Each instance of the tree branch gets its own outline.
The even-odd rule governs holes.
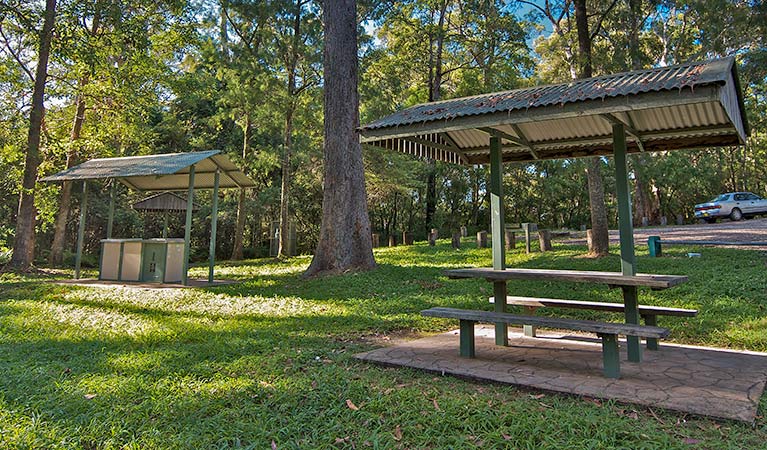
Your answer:
[[[21,59],[19,55],[14,51],[10,44],[9,40],[6,36],[1,25],[0,27],[0,36],[2,36],[5,46],[9,52],[29,78],[34,84],[34,80],[35,82],[34,76],[30,70],[26,65]]]

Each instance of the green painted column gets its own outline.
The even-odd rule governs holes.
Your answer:
[[[216,244],[217,223],[218,207],[218,196],[220,172],[217,169],[214,175],[214,185],[212,202],[211,223],[211,232],[209,252],[209,261],[208,282],[212,284],[214,277],[215,254]]]
[[[636,274],[636,263],[633,232],[630,191],[627,168],[627,149],[625,127],[621,124],[613,124],[613,136],[614,158],[616,174],[616,192],[618,203],[618,210],[620,241],[621,264],[622,274],[626,276],[632,276]],[[638,287],[622,287],[624,300],[626,323],[639,324],[640,318],[638,307]],[[642,350],[639,337],[633,336],[627,336],[627,344],[628,360],[634,362],[640,362],[642,358]]]
[[[83,181],[79,223],[76,246],[75,269],[74,276],[75,280],[80,278],[82,256],[84,241],[84,236],[87,213],[87,202],[88,198],[87,187],[87,181]]]
[[[168,227],[169,229],[168,220],[168,213],[166,210],[163,214],[163,226],[162,237],[167,239],[168,235]]]
[[[190,254],[190,246],[192,221],[194,190],[195,165],[190,166],[188,191],[184,241],[184,251],[183,272],[182,281],[184,285],[188,285],[188,274]]]
[[[108,218],[106,234],[107,240],[112,238],[114,218],[115,198],[115,188],[116,180],[112,180],[112,183],[110,187],[109,200],[108,214]]]
[[[505,228],[503,194],[503,175],[502,154],[500,138],[496,136],[491,136],[490,141],[490,192],[492,247],[493,270],[505,270],[505,255],[504,234]],[[507,285],[505,281],[498,281],[493,283],[493,288],[495,300],[494,306],[495,312],[506,312]],[[496,345],[508,346],[508,328],[507,323],[495,323],[495,337]]]

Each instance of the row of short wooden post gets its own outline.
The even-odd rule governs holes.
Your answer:
[[[552,251],[551,234],[549,230],[538,230],[538,238],[540,246],[540,252]],[[465,226],[460,229],[452,232],[452,247],[458,249],[461,245],[461,238],[467,236],[467,231]],[[505,238],[505,246],[507,250],[516,249],[516,233],[506,229]],[[477,248],[484,248],[488,247],[488,231],[479,231],[476,235]],[[414,241],[414,236],[412,232],[403,232],[400,243],[404,245],[412,245]],[[432,229],[428,236],[428,242],[430,246],[436,245],[439,234],[437,229]],[[380,234],[373,232],[372,237],[373,248],[380,247]],[[396,237],[393,233],[389,238],[388,246],[392,247],[398,245]],[[526,242],[526,252],[531,253],[529,242]]]

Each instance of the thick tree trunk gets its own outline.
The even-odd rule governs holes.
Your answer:
[[[311,276],[326,273],[337,273],[353,270],[367,270],[376,267],[373,254],[361,147],[356,129],[359,123],[359,101],[357,85],[358,78],[356,0],[338,0],[323,3],[325,40],[324,57],[324,130],[325,138],[324,147],[323,214],[319,240],[312,263],[303,276]]]
[[[600,169],[601,161],[599,157],[591,157],[588,162],[587,173],[589,196],[591,208],[591,218],[592,238],[590,252],[593,256],[604,256],[608,254],[609,250],[609,235],[605,203],[604,191]]]
[[[282,160],[281,194],[280,209],[279,238],[278,257],[284,257],[290,248],[289,221],[290,177],[291,179],[290,164],[292,149],[293,111],[291,106],[286,115],[285,127],[284,146]]]
[[[39,151],[41,136],[41,130],[44,112],[44,96],[47,77],[47,70],[55,18],[56,0],[46,0],[43,26],[39,38],[39,48],[32,99],[25,164],[17,218],[13,251],[9,266],[15,269],[27,269],[33,262],[34,258],[35,226],[37,210],[34,203],[35,197],[37,174],[40,161]]]
[[[239,260],[243,259],[243,245],[245,228],[246,216],[245,206],[246,194],[245,189],[240,189],[238,198],[237,213],[237,218],[235,232],[233,249],[231,257],[232,260]],[[243,128],[243,146],[242,155],[245,161],[250,153],[250,140],[252,125],[251,126],[250,112],[246,110],[245,114]]]
[[[63,259],[63,254],[66,232],[66,227],[70,211],[71,203],[72,182],[65,181],[62,186],[58,212],[54,225],[54,235],[49,258],[49,264],[53,266],[60,265]],[[70,147],[67,153],[66,167],[70,168],[75,165],[78,157],[77,145],[77,141],[80,137],[81,131],[85,116],[85,109],[86,105],[82,89],[87,85],[88,81],[87,77],[83,77],[79,82],[80,94],[77,96],[75,104],[75,115],[72,128],[70,135]]]
[[[609,248],[609,240],[603,182],[600,170],[600,160],[597,156],[589,159],[587,170],[592,228],[592,244],[588,251],[595,256],[603,256],[608,254]],[[592,78],[591,36],[588,28],[588,18],[586,6],[586,0],[574,0],[579,51],[578,56],[578,69],[580,78]]]

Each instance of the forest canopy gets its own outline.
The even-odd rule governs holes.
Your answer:
[[[50,43],[39,150],[38,179],[92,158],[220,149],[259,185],[253,189],[224,191],[219,204],[218,253],[235,258],[268,256],[275,228],[286,238],[295,227],[299,252],[310,253],[317,244],[323,200],[323,45],[322,2],[307,0],[248,1],[244,0],[58,0]],[[366,123],[413,104],[576,79],[582,66],[574,2],[570,0],[424,0],[382,1],[358,0],[360,122]],[[762,0],[589,0],[585,2],[591,47],[589,66],[596,75],[730,56],[737,59],[751,135],[745,146],[631,156],[630,164],[636,223],[660,224],[660,219],[694,221],[692,206],[727,191],[745,190],[767,197],[767,4]],[[489,227],[486,166],[463,167],[427,161],[363,146],[370,223],[382,242],[410,231],[420,241],[435,227],[443,237],[462,225],[473,231]],[[0,264],[8,258],[14,241],[27,151],[28,134],[48,1],[0,0]],[[508,222],[538,222],[542,227],[577,229],[591,223],[585,159],[506,164],[504,178]],[[66,263],[74,246],[79,199],[75,188],[40,183],[36,184],[35,259],[41,262]],[[117,190],[115,237],[159,236],[161,223],[153,214],[133,211],[129,205],[149,195],[120,186]],[[93,184],[86,230],[86,252],[95,254],[106,230],[109,184]],[[211,193],[202,191],[195,200],[200,204],[192,232],[192,246],[203,259],[208,248]],[[618,223],[611,158],[600,158],[609,225]],[[183,235],[183,215],[171,216],[171,235]]]

